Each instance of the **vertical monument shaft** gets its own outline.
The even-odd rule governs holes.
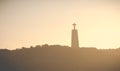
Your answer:
[[[75,29],[76,24],[74,23],[73,25],[74,29],[72,31],[72,38],[71,43],[71,47],[75,48],[79,48],[79,43],[78,36],[78,32],[76,28]]]

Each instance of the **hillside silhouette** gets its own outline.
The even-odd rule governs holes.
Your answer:
[[[27,48],[23,47],[22,49],[11,50],[5,49],[1,49],[0,52],[0,71],[120,71],[120,49],[106,49],[102,50],[94,48],[72,48],[67,46],[53,45],[48,45],[46,44],[41,46],[39,45],[38,45],[34,47]]]

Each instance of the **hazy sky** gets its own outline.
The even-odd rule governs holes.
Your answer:
[[[116,48],[120,47],[120,4],[119,0],[80,0],[31,0],[0,0],[0,48],[7,48],[11,49],[20,48],[23,46],[28,47],[32,45],[35,46],[35,45],[48,44],[53,45],[51,44],[69,45],[70,47],[71,41],[71,34],[72,24],[75,22],[77,24],[77,28],[79,32],[79,43],[81,47],[88,47],[107,48]]]

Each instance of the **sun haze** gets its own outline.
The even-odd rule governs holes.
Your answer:
[[[118,48],[120,45],[120,2],[119,2],[115,0],[107,1],[108,0],[104,1],[94,0],[96,1],[90,0],[68,0],[33,0],[18,0],[1,0],[0,3],[0,33],[1,31],[0,38],[0,48],[6,48],[11,49],[20,48],[23,46],[28,47],[32,45],[51,44],[69,45],[70,47],[71,41],[71,32],[73,28],[72,24],[75,22],[77,24],[76,28],[78,29],[79,39],[79,46],[82,47],[94,47],[102,49],[114,48]]]

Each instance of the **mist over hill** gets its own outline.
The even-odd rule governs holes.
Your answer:
[[[1,49],[0,52],[0,71],[120,71],[120,49],[104,49],[102,50],[94,48],[72,48],[67,46],[53,45],[49,45],[45,44],[47,45],[41,45],[43,46],[38,45],[34,47],[27,48],[23,47],[22,49],[11,50],[5,49]]]

